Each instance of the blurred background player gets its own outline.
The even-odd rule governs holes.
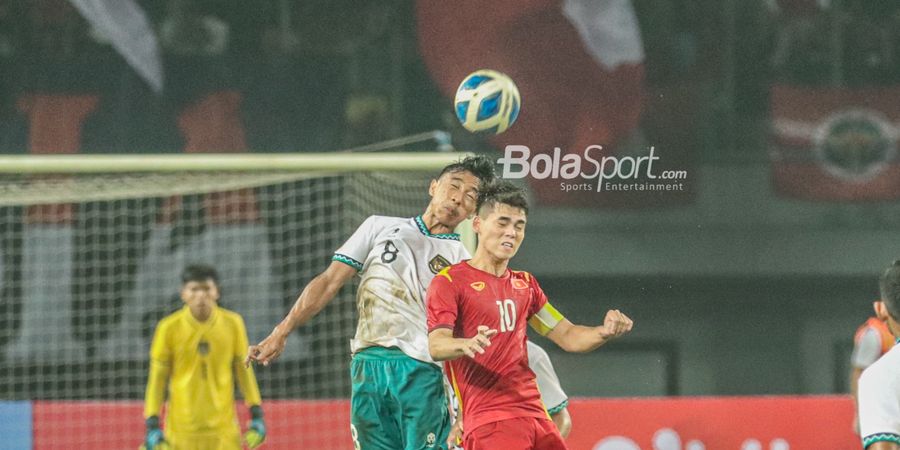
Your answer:
[[[248,340],[243,319],[238,313],[217,306],[220,296],[217,273],[212,267],[204,265],[191,265],[182,272],[181,299],[186,303],[182,309],[162,319],[157,326],[150,351],[150,370],[146,392],[144,413],[147,429],[144,447],[148,450],[167,447],[174,450],[216,450],[241,449],[240,432],[235,415],[234,398],[235,377],[251,414],[251,421],[244,440],[249,448],[256,448],[265,440],[266,432],[261,406],[261,397],[253,369],[244,365]],[[168,402],[166,413],[165,436],[160,428],[159,416],[166,396],[168,386]]]
[[[474,156],[446,166],[429,187],[430,202],[422,215],[412,218],[370,216],[336,252],[329,267],[306,286],[286,318],[258,345],[250,347],[248,359],[267,365],[283,352],[289,333],[316,315],[354,275],[359,274],[361,279],[357,295],[359,319],[355,338],[351,342],[353,357],[351,364],[351,434],[357,447],[369,450],[443,448],[451,426],[441,368],[429,356],[426,329],[425,292],[433,277],[441,270],[469,256],[454,229],[475,212],[479,186],[494,179],[493,163],[485,156]]]
[[[854,346],[851,356],[850,389],[856,405],[859,378],[864,370],[886,353],[893,347],[895,338],[891,333],[887,326],[888,313],[883,300],[879,299],[872,302],[875,317],[871,317],[858,328],[854,336]],[[854,417],[854,428],[858,433],[858,417]]]
[[[858,411],[860,431],[864,450],[900,450],[900,376],[900,347],[895,346],[865,370],[859,380],[858,399]],[[881,296],[886,314],[886,325],[894,337],[900,336],[900,280],[900,260],[896,260],[883,274],[879,284]]]
[[[535,373],[535,377],[541,396],[541,401],[563,438],[567,437],[571,430],[572,425],[571,418],[567,408],[568,404],[568,398],[562,388],[549,356],[543,348],[542,348],[528,339],[527,346],[529,368]],[[462,443],[463,424],[461,411],[459,411],[457,417],[447,441],[451,448]]]
[[[566,351],[583,352],[594,350],[612,339],[628,333],[634,325],[629,318],[617,310],[607,311],[603,326],[589,327],[574,325],[566,319],[550,304],[534,277],[526,272],[508,270],[509,260],[516,254],[524,238],[528,207],[523,191],[506,181],[481,188],[473,226],[479,240],[475,256],[471,259],[444,269],[433,281],[428,291],[429,352],[436,361],[447,361],[449,375],[462,407],[465,427],[464,446],[467,450],[498,449],[567,449],[561,434],[547,417],[533,373],[528,367],[525,326],[526,321],[538,332],[550,339]]]

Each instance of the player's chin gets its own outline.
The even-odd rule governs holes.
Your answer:
[[[455,229],[466,217],[461,213],[455,212],[451,213],[443,212],[438,215],[439,222],[451,228]]]

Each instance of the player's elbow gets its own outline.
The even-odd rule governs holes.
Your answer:
[[[450,356],[446,350],[445,352],[447,338],[444,334],[444,330],[438,330],[434,331],[428,335],[428,346],[429,354],[434,361],[438,362],[453,358],[451,354]]]
[[[431,358],[436,362],[445,360],[446,359],[439,350],[439,345],[436,341],[440,339],[433,336],[429,336],[428,343],[429,353]]]

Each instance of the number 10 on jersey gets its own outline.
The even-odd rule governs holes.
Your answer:
[[[512,331],[514,329],[516,318],[516,311],[514,302],[509,299],[504,300],[497,300],[496,303],[499,313],[499,331],[502,332]]]

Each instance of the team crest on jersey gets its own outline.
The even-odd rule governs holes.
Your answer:
[[[437,274],[443,269],[451,265],[449,261],[441,255],[437,255],[429,261],[429,267],[433,274]]]
[[[523,280],[519,279],[514,279],[512,283],[513,287],[516,289],[526,289],[528,288],[528,284]]]
[[[469,285],[475,290],[479,292],[483,290],[485,287],[485,282],[481,281],[477,281],[479,282],[474,282]]]
[[[426,446],[430,448],[431,448],[435,445],[436,441],[436,435],[433,433],[429,433],[426,438]]]
[[[206,341],[200,341],[197,348],[198,353],[202,356],[205,356],[209,354],[210,347],[208,342]]]

